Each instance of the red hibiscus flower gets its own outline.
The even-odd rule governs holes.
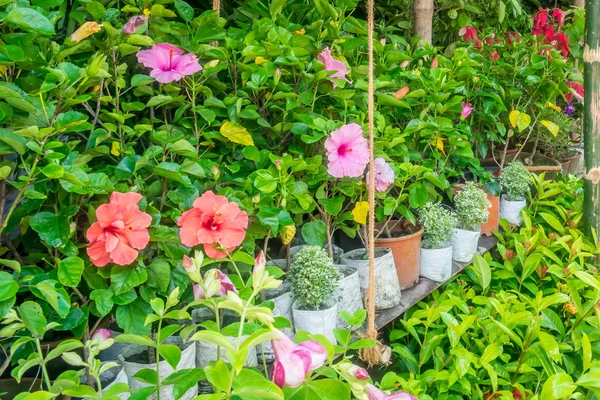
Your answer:
[[[500,56],[496,50],[495,50],[491,53],[490,54],[490,59],[495,63],[500,57]]]
[[[553,10],[552,17],[553,18],[555,19],[559,26],[563,26],[563,24],[566,13],[562,10],[558,8],[554,8]]]
[[[563,57],[567,57],[568,56],[570,51],[569,44],[569,39],[567,35],[562,32],[558,32],[557,39],[560,46],[560,50],[562,53]]]
[[[229,253],[242,243],[246,234],[245,230],[248,225],[248,217],[245,211],[241,211],[236,203],[228,201],[226,197],[215,195],[212,191],[208,191],[193,202],[193,208],[183,213],[177,223],[180,228],[180,240],[185,245],[191,247],[202,244],[207,255],[212,258],[225,258],[227,254],[217,247],[225,248]]]
[[[478,37],[477,30],[475,27],[471,26],[467,26],[462,28],[459,30],[459,36],[464,36],[463,39],[465,42],[472,39],[477,41]]]
[[[143,197],[137,193],[123,193],[113,192],[109,203],[99,206],[96,211],[97,222],[93,223],[86,233],[86,237],[89,241],[87,252],[91,262],[98,267],[102,267],[111,262],[120,265],[129,265],[137,258],[140,250],[145,248],[149,241],[148,228],[152,220],[150,215],[139,210],[138,203]]]
[[[520,38],[518,33],[515,31],[508,31],[510,32],[506,32],[505,35],[507,39],[507,43],[510,45],[513,43],[518,43],[520,42]]]
[[[544,31],[548,23],[548,10],[546,9],[540,8],[538,12],[533,16],[534,26],[532,32],[533,36],[539,36],[544,35]]]

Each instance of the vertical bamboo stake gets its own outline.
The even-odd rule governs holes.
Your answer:
[[[414,32],[414,36],[418,36],[425,42],[431,44],[432,42],[432,24],[434,8],[434,0],[415,0],[413,5],[415,17]]]
[[[374,265],[375,253],[374,249],[375,245],[375,236],[374,232],[375,216],[374,212],[375,194],[374,151],[374,48],[373,44],[374,28],[374,0],[367,0],[367,7],[368,49],[368,117],[369,139],[368,137],[370,155],[369,170],[368,195],[369,210],[368,217],[368,244],[369,268],[369,283],[366,295],[367,321],[367,328],[366,335],[368,339],[377,340],[377,331],[375,327],[375,288]],[[378,364],[381,359],[381,353],[375,346],[364,350],[361,357],[371,365]]]
[[[584,8],[585,6],[585,0],[574,0],[574,6],[580,8]]]
[[[213,0],[213,10],[215,10],[220,17],[220,0]]]
[[[583,120],[584,130],[584,152],[585,170],[584,193],[585,197],[584,208],[584,220],[587,233],[594,229],[597,234],[600,230],[600,211],[599,207],[600,191],[600,83],[600,0],[586,0],[586,34],[583,58],[584,64],[584,116]]]

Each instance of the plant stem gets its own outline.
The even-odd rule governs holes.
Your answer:
[[[162,326],[162,320],[163,322],[162,315],[160,319],[159,318],[156,340],[156,351],[155,355],[156,367],[155,366],[157,377],[157,385],[156,400],[160,400],[161,396],[160,393],[161,385],[161,381],[159,371],[160,354],[159,350],[160,342],[159,344],[160,337],[160,333]]]
[[[40,364],[42,371],[44,380],[48,390],[50,390],[51,384],[45,362],[45,358],[42,351],[40,340],[41,339],[37,338],[35,340],[37,351],[41,359],[41,364]]]

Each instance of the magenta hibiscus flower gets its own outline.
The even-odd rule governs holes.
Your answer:
[[[339,129],[332,132],[330,137],[325,141],[325,145],[329,162],[328,167],[328,173],[334,177],[338,178],[347,177],[357,177],[361,176],[366,166],[369,162],[370,156],[367,140],[363,136],[362,128],[358,124],[352,123],[343,126]]]
[[[185,76],[191,75],[202,70],[195,55],[191,54],[183,54],[183,51],[177,47],[167,43],[155,44],[151,49],[138,51],[137,55],[138,61],[146,67],[151,68],[150,76],[154,77],[159,83],[168,83],[181,80]]]
[[[325,65],[325,70],[330,71],[337,71],[333,74],[329,75],[329,78],[336,78],[344,80],[349,83],[353,83],[345,77],[349,72],[345,64],[341,61],[334,59],[331,54],[330,50],[327,46],[318,56],[317,59]],[[332,79],[333,88],[336,88],[336,84]]]

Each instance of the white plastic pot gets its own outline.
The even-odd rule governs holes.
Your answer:
[[[196,353],[195,358],[197,367],[202,369],[209,365],[210,362],[218,360],[218,346],[212,343],[204,341],[196,341]],[[192,319],[194,323],[199,323],[210,318],[214,319],[214,316],[211,311],[205,308],[200,309],[196,309],[192,311]],[[248,349],[248,355],[244,365],[250,367],[257,367],[258,365],[256,346]],[[234,346],[237,345],[237,336],[226,336],[227,338]],[[226,351],[223,347],[220,350],[220,359],[229,362],[225,355]],[[242,336],[241,340],[243,341],[249,336]]]
[[[512,224],[519,226],[521,226],[523,222],[523,219],[520,212],[527,204],[525,199],[515,201],[509,200],[506,195],[502,195],[500,205],[500,217],[505,219]]]
[[[376,248],[375,251],[375,307],[377,310],[390,308],[400,304],[401,296],[401,291],[393,256],[391,250],[387,248]],[[369,261],[364,257],[366,253],[365,249],[357,249],[343,254],[341,258],[343,264],[356,268],[359,274],[360,286],[363,298],[369,284]]]
[[[436,282],[443,282],[449,279],[452,274],[452,262],[453,250],[452,245],[448,247],[439,249],[429,249],[421,248],[420,269],[420,275]]]
[[[345,311],[352,314],[358,310],[363,309],[363,305],[360,284],[360,277],[356,268],[344,265],[337,265],[343,277],[338,281],[338,289],[335,296],[338,303],[338,311]],[[340,317],[338,312],[337,321],[337,328],[348,329],[349,325]]]
[[[335,345],[336,341],[334,334],[334,329],[336,328],[338,305],[334,300],[330,300],[322,309],[316,310],[307,310],[299,309],[297,300],[294,302],[292,308],[293,313],[294,327],[296,331],[302,330],[314,334],[322,334]]]
[[[261,292],[261,297],[263,301],[273,301],[274,303],[273,316],[286,318],[291,324],[293,328],[285,328],[280,330],[290,338],[294,337],[293,321],[292,306],[294,301],[291,287],[288,283],[283,283],[278,289],[267,289]],[[271,363],[274,359],[274,353],[270,341],[262,343],[265,360]],[[262,361],[262,355],[259,347],[257,351],[258,358]]]
[[[102,383],[103,389],[103,393],[106,393],[109,389],[118,384],[122,383],[129,384],[128,380],[127,375],[123,367],[118,367],[112,368],[104,372],[100,377]],[[128,400],[132,393],[125,392],[127,393],[122,393],[116,396],[121,400]]]
[[[474,231],[459,229],[455,229],[452,238],[452,259],[459,262],[470,263],[472,260],[474,255],[477,251],[480,234],[480,231]]]
[[[143,369],[156,369],[156,363],[144,364],[126,361],[120,356],[121,362],[128,379],[131,391],[134,392],[150,385],[133,378],[136,373]],[[187,369],[196,367],[196,343],[192,342],[189,346],[182,351],[181,359],[176,370]],[[174,372],[173,368],[165,360],[159,362],[158,368],[159,370],[159,380],[164,380]],[[160,395],[161,400],[174,400],[172,384],[167,386],[161,386]],[[185,400],[192,400],[198,395],[198,387],[196,384],[186,392],[180,399]],[[156,399],[156,394],[154,394],[147,399],[152,400]]]

